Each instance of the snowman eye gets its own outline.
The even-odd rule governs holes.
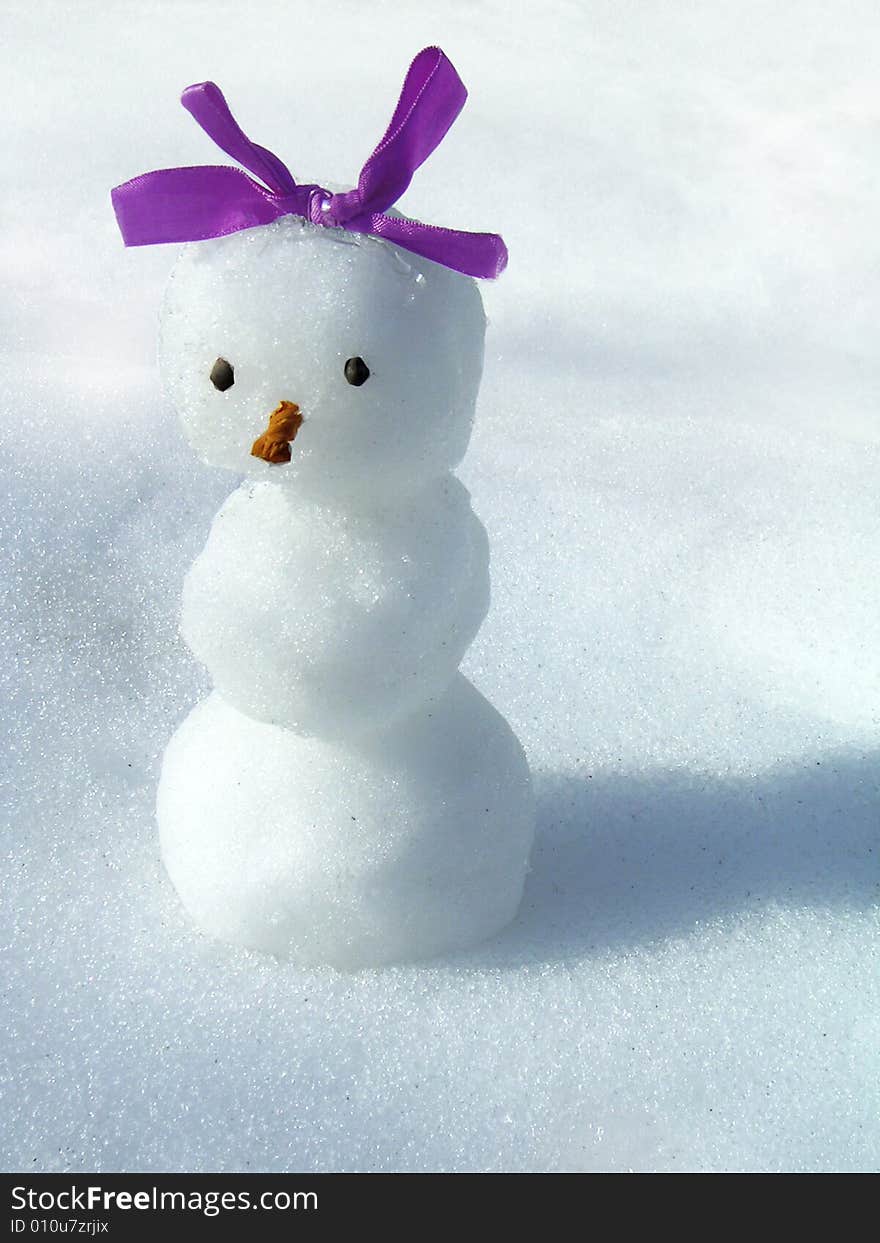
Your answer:
[[[357,386],[363,385],[370,376],[370,371],[364,360],[359,355],[346,360],[344,367],[344,372],[345,378],[350,385]]]
[[[234,370],[231,364],[224,358],[218,357],[212,367],[209,378],[216,389],[222,392],[233,386],[234,382]]]

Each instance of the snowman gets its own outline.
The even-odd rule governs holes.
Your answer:
[[[154,172],[113,192],[125,241],[191,239],[173,270],[161,319],[160,368],[189,442],[205,461],[245,477],[220,511],[184,585],[181,632],[215,688],[184,720],[165,751],[157,797],[162,859],[183,904],[199,928],[224,941],[306,964],[350,968],[419,959],[467,947],[494,935],[512,919],[520,902],[533,836],[534,811],[528,767],[520,745],[503,718],[458,670],[489,605],[488,539],[454,470],[468,447],[482,367],[486,320],[475,275],[494,275],[504,262],[501,239],[423,226],[369,200],[369,161],[357,190],[333,194],[319,186],[298,187],[276,157],[244,139],[216,87],[207,84],[187,91],[183,101],[220,145],[262,178],[261,186],[232,168],[202,171],[244,178],[255,189],[221,203],[230,229],[192,216],[180,225],[181,193],[169,226],[161,193],[143,194],[149,179],[201,170]],[[388,148],[411,171],[440,140],[463,102],[463,87],[442,51],[427,48],[413,64],[372,176],[388,195]]]

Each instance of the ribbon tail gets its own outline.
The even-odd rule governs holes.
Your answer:
[[[508,264],[508,253],[505,243],[499,235],[488,233],[475,233],[428,225],[407,218],[375,213],[361,216],[348,221],[345,227],[351,231],[371,234],[444,266],[476,278],[485,279],[496,279]]]
[[[273,201],[270,194],[240,170],[225,166],[205,166],[160,170],[144,174],[111,190],[111,200],[125,245],[130,246],[203,240],[270,223],[285,213],[285,208]]]

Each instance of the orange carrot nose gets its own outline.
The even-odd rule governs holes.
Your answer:
[[[297,404],[283,400],[270,415],[267,430],[255,440],[250,453],[270,463],[282,463],[291,461],[290,444],[294,439],[303,421]]]

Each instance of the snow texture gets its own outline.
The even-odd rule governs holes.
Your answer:
[[[880,1140],[880,978],[877,974],[880,666],[878,436],[878,16],[873,3],[608,4],[392,6],[214,4],[4,5],[0,20],[8,152],[3,167],[3,650],[6,804],[2,1160],[7,1169],[876,1169]],[[176,634],[182,584],[231,485],[189,451],[155,371],[156,316],[175,256],[169,247],[123,251],[108,204],[108,187],[150,168],[218,161],[217,152],[175,101],[188,82],[219,81],[248,134],[281,154],[303,180],[352,182],[385,125],[410,56],[431,41],[443,45],[471,90],[467,109],[400,202],[406,213],[434,223],[502,232],[512,257],[503,279],[481,289],[489,318],[485,370],[470,449],[458,470],[492,542],[493,604],[462,671],[513,725],[537,776],[538,838],[520,916],[497,941],[428,965],[346,973],[293,967],[198,936],[181,910],[160,862],[153,808],[160,756],[174,729],[209,686]]]

